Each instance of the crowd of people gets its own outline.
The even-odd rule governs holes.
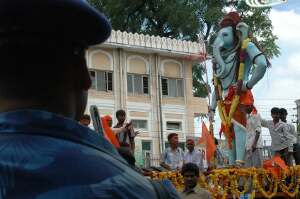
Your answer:
[[[200,176],[200,172],[204,171],[203,160],[203,155],[199,150],[195,150],[195,143],[193,139],[188,139],[186,143],[187,150],[185,153],[178,145],[178,136],[175,132],[168,135],[168,139],[170,147],[165,150],[164,154],[162,154],[162,159],[161,166],[168,170],[175,170],[180,171],[184,179],[185,183],[185,188],[182,193],[179,194],[181,198],[199,198],[207,199],[211,198],[211,194],[207,191],[199,187],[195,189],[198,183],[198,179]],[[123,110],[119,110],[116,112],[117,124],[113,126],[112,123],[112,118],[109,116],[104,116],[101,118],[109,118],[105,121],[108,122],[111,129],[114,133],[119,143],[119,147],[116,147],[120,155],[125,159],[132,169],[144,175],[147,175],[147,172],[138,167],[135,163],[134,151],[135,149],[135,143],[134,139],[137,134],[137,131],[135,131],[131,122],[126,121],[126,112]],[[80,124],[89,127],[91,123],[91,119],[89,115],[85,114],[79,121]],[[172,190],[174,188],[171,186]]]
[[[198,178],[200,177],[200,173],[205,171],[203,160],[203,153],[200,151],[195,149],[195,141],[192,139],[187,139],[186,144],[187,149],[185,153],[183,149],[178,146],[178,134],[174,133],[170,133],[168,136],[168,141],[170,145],[164,152],[162,156],[161,166],[167,170],[172,171],[179,170],[184,178],[185,184],[185,188],[182,193],[180,193],[181,198],[199,198],[208,199],[212,197],[209,192],[199,187],[195,188],[198,182]],[[144,175],[147,175],[147,172],[138,167],[135,163],[134,151],[135,149],[135,143],[134,139],[138,132],[134,130],[132,123],[126,120],[126,112],[123,110],[119,110],[116,112],[117,124],[113,126],[112,124],[112,120],[110,116],[103,116],[103,118],[110,118],[107,120],[111,129],[114,133],[120,145],[117,149],[119,153],[127,162],[131,168]],[[89,115],[85,114],[79,121],[80,124],[89,127],[91,124],[91,119]],[[220,151],[216,152],[216,156],[218,160],[218,164],[221,164],[223,155],[220,155]]]
[[[104,136],[107,140],[108,141],[113,144],[111,138],[108,136],[106,136],[107,132],[107,128],[103,128],[106,124],[113,133],[118,143],[117,145],[114,144],[119,153],[128,163],[131,167],[141,172],[143,170],[139,170],[137,166],[135,164],[135,159],[134,155],[135,149],[135,138],[138,133],[139,132],[134,130],[132,122],[126,120],[126,112],[121,109],[116,112],[116,114],[117,124],[113,125],[112,117],[110,115],[106,115],[101,118],[102,120],[102,127],[104,130]],[[91,123],[90,115],[86,114],[79,120],[80,124],[88,127],[92,124]],[[87,123],[87,118],[89,118]]]
[[[253,99],[248,103],[243,103],[239,106],[242,112],[246,113],[246,127],[247,131],[245,143],[245,158],[243,163],[238,165],[239,166],[248,168],[251,167],[262,168],[264,159],[263,152],[262,128],[266,128],[269,130],[271,138],[271,145],[270,147],[272,156],[277,156],[284,160],[285,164],[289,166],[298,165],[299,163],[299,146],[297,133],[293,124],[287,122],[287,109],[274,107],[271,110],[271,114],[272,120],[263,119],[253,104]],[[201,152],[195,149],[195,143],[193,139],[187,139],[186,144],[187,149],[185,153],[178,145],[178,135],[175,133],[171,133],[168,137],[170,147],[166,149],[162,155],[162,159],[161,166],[168,170],[180,170],[185,163],[193,163],[197,165],[200,171],[207,171],[203,166],[203,161],[205,158]],[[217,147],[212,161],[207,163],[209,168],[211,166],[218,168],[226,166],[238,166],[236,165],[227,165],[228,161],[223,149]],[[218,142],[215,138],[215,145],[218,146]]]
[[[262,131],[262,127],[267,128],[269,131],[271,138],[271,146],[270,148],[273,156],[277,156],[284,160],[285,164],[289,166],[293,166],[295,164],[299,164],[298,137],[296,130],[293,124],[287,122],[288,111],[284,108],[273,107],[270,112],[271,114],[272,120],[266,120],[259,114],[254,105],[254,100],[252,94],[248,103],[242,104],[240,106],[243,112],[246,113],[246,130],[247,128],[246,144],[245,167],[263,167],[263,154]]]
[[[116,111],[117,124],[113,126],[111,116],[104,116],[101,120],[104,131],[103,136],[88,128],[91,121],[90,116],[84,114],[87,103],[87,92],[91,85],[91,81],[86,62],[86,51],[89,46],[103,43],[111,34],[111,25],[104,15],[90,6],[86,1],[72,0],[30,0],[26,1],[14,0],[1,0],[0,5],[0,60],[2,69],[0,75],[0,177],[0,198],[39,198],[43,199],[54,198],[137,198],[149,199],[158,198],[180,198],[173,185],[168,181],[156,181],[150,180],[141,175],[142,171],[136,167],[134,157],[136,132],[131,122],[126,122],[126,114],[124,110]],[[269,128],[272,139],[272,149],[290,165],[297,143],[293,126],[286,122],[286,111],[276,108],[271,109],[273,120],[268,122],[253,115],[249,107],[244,107],[248,114],[249,132],[246,165],[257,166],[261,164],[260,153],[260,146],[261,126]],[[204,171],[202,153],[196,150],[194,140],[187,140],[187,152],[178,147],[178,135],[173,133],[168,136],[169,146],[162,155],[162,167],[169,170],[180,170],[185,180],[185,189],[180,195],[184,198],[191,198],[195,197],[210,198],[210,194],[202,189],[195,189],[199,177],[199,173]],[[222,151],[217,150],[216,157],[222,165],[225,161],[222,158]],[[296,164],[299,160],[295,158]]]
[[[245,159],[243,164],[238,166],[249,168],[251,167],[262,168],[264,159],[263,155],[262,128],[266,128],[269,130],[271,137],[271,146],[270,148],[273,155],[279,157],[284,161],[287,166],[299,165],[299,150],[298,137],[294,125],[286,121],[287,113],[287,109],[274,107],[271,110],[271,114],[272,120],[265,120],[258,114],[256,109],[253,104],[253,99],[252,102],[243,104],[240,105],[241,110],[246,113],[246,124],[247,131],[245,149]],[[175,133],[170,133],[168,137],[170,147],[166,149],[162,155],[162,159],[161,166],[168,170],[181,170],[182,173],[187,168],[193,168],[198,171],[195,176],[199,175],[198,172],[208,172],[203,166],[204,155],[199,150],[195,149],[195,143],[193,139],[187,139],[186,144],[187,149],[185,153],[178,145],[178,135]],[[213,159],[207,166],[214,166],[214,168],[219,168],[225,166],[234,166],[232,165],[226,165],[226,156],[218,146]],[[183,192],[183,198],[189,194],[188,190],[187,192]],[[192,194],[198,195],[193,189]],[[201,190],[199,194],[204,194]],[[216,140],[215,144],[217,145],[218,141]],[[208,195],[202,198],[210,197]]]
[[[271,147],[273,155],[282,158],[287,165],[291,166],[295,164],[299,164],[299,160],[297,152],[298,144],[297,134],[294,125],[287,122],[286,118],[288,114],[286,108],[279,108],[275,107],[271,109],[271,114],[272,120],[264,120],[253,105],[253,95],[249,102],[243,101],[239,106],[242,112],[246,113],[246,127],[247,131],[245,149],[245,157],[244,164],[240,165],[247,168],[252,167],[260,168],[263,167],[263,154],[262,129],[263,127],[268,129],[272,138]],[[167,138],[170,146],[161,154],[161,167],[169,171],[180,171],[184,177],[185,183],[185,190],[179,195],[183,198],[211,198],[210,193],[203,189],[199,188],[195,189],[199,177],[201,172],[207,172],[211,169],[229,166],[225,152],[218,145],[218,140],[215,138],[216,151],[212,160],[206,163],[207,167],[204,166],[205,158],[203,152],[195,147],[195,140],[190,138],[186,140],[186,150],[184,151],[179,145],[178,133],[170,133]],[[135,144],[134,140],[138,132],[135,131],[131,122],[126,122],[126,113],[123,109],[116,112],[117,124],[113,126],[111,116],[104,116],[111,129],[119,142],[118,152],[127,162],[131,168],[144,175],[147,173],[135,165],[135,160],[134,156]],[[84,115],[79,122],[82,125],[89,127],[91,120],[89,115]]]
[[[299,156],[300,151],[298,149],[298,136],[294,125],[290,123],[288,123],[286,119],[287,115],[288,114],[286,109],[284,108],[273,107],[271,110],[271,114],[272,120],[269,120],[261,119],[261,126],[267,128],[268,128],[269,131],[271,136],[272,141],[271,144],[271,149],[273,153],[275,156],[279,156],[284,160],[287,165],[292,166],[295,164],[297,165],[300,163]]]

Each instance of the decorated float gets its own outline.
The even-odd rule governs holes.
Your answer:
[[[246,138],[246,115],[240,109],[239,105],[248,98],[252,88],[263,78],[269,63],[262,49],[253,38],[248,25],[242,21],[238,13],[234,12],[230,12],[223,19],[220,24],[220,29],[216,38],[213,44],[213,79],[214,91],[212,94],[212,101],[209,108],[210,121],[212,124],[214,114],[217,108],[222,122],[221,131],[225,136],[229,153],[229,168],[223,169],[215,169],[203,175],[199,179],[199,187],[205,188],[212,193],[213,198],[242,198],[245,194],[249,198],[271,198],[280,196],[284,198],[290,197],[293,198],[298,195],[300,180],[300,166],[290,167],[288,168],[278,156],[264,162],[264,168],[242,168],[244,162]],[[169,179],[179,191],[183,189],[184,183],[183,178],[179,172],[152,172],[151,178],[156,179]]]

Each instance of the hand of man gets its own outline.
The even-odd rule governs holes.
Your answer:
[[[253,152],[257,149],[255,145],[252,145],[251,150]]]
[[[125,128],[128,129],[132,128],[132,122],[131,121],[128,123],[126,123]]]
[[[160,166],[161,166],[166,169],[169,170],[171,170],[171,167],[168,165],[162,162],[161,164],[160,162]]]

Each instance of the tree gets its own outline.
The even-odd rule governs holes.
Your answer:
[[[193,90],[194,96],[199,97],[206,97],[208,94],[208,86],[206,83],[206,81],[203,74],[205,74],[205,69],[206,71],[204,64],[194,64],[193,67],[192,71],[193,71],[192,75],[193,83]]]
[[[225,0],[88,0],[93,6],[107,15],[111,22],[114,29],[123,31],[154,35],[158,35],[164,37],[194,41],[197,41],[197,34],[201,33],[208,48],[208,53],[211,53],[211,44],[215,37],[218,30],[218,24],[228,9],[234,10],[238,11],[243,19],[250,27],[253,34],[258,40],[268,58],[278,57],[280,53],[279,48],[275,42],[277,38],[272,32],[272,24],[269,18],[270,8],[252,8],[246,5],[245,2],[233,2],[229,3]],[[207,91],[203,77],[203,67],[200,63],[193,67],[193,90],[195,96],[203,97],[207,96]]]

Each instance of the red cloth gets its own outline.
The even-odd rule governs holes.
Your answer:
[[[209,162],[214,155],[215,151],[216,151],[216,147],[213,134],[210,133],[207,128],[204,122],[202,122],[202,136],[199,140],[198,142],[199,144],[204,143],[206,144],[206,158],[208,162]]]
[[[278,156],[274,156],[272,159],[266,160],[264,161],[263,165],[264,169],[265,169],[272,173],[276,178],[280,178],[282,169],[283,170],[287,173],[288,171],[288,167],[282,159]]]
[[[240,97],[240,104],[248,106],[249,105],[253,105],[254,103],[254,98],[252,94],[251,90],[245,90],[247,91],[243,91]]]
[[[220,24],[220,27],[223,28],[229,26],[231,26],[235,28],[237,24],[241,21],[241,19],[238,13],[236,12],[228,12],[230,13],[226,14]]]
[[[236,87],[234,86],[230,86],[228,90],[228,93],[226,97],[225,98],[224,102],[226,114],[229,115],[231,105],[234,97],[236,93]],[[221,124],[221,128],[219,133],[221,137],[221,135],[223,132],[228,142],[230,149],[232,146],[232,141],[235,137],[234,132],[234,128],[233,130],[232,125],[230,129],[227,125]],[[246,127],[247,120],[246,119],[246,114],[241,111],[239,107],[238,106],[234,114],[233,115],[233,119],[245,127]],[[240,99],[241,102],[242,100],[242,103],[249,103],[253,98],[253,96],[250,90],[245,91],[241,92]],[[251,98],[252,95],[252,99]]]
[[[253,110],[252,112],[253,114],[257,114],[257,110],[255,106],[254,105],[254,98],[252,93],[251,90],[246,90],[248,91],[244,91],[243,93],[244,94],[240,96],[240,104],[248,106],[252,105],[253,106]]]
[[[112,121],[112,117],[110,115],[106,115],[103,117],[107,122]]]
[[[104,137],[113,145],[117,148],[120,148],[120,145],[116,137],[111,128],[110,126],[109,128],[108,121],[110,120],[106,120],[112,117],[108,116],[103,116],[105,117],[101,117],[101,121],[104,131]]]
[[[258,112],[255,106],[253,104],[253,107],[252,114],[256,115]]]

